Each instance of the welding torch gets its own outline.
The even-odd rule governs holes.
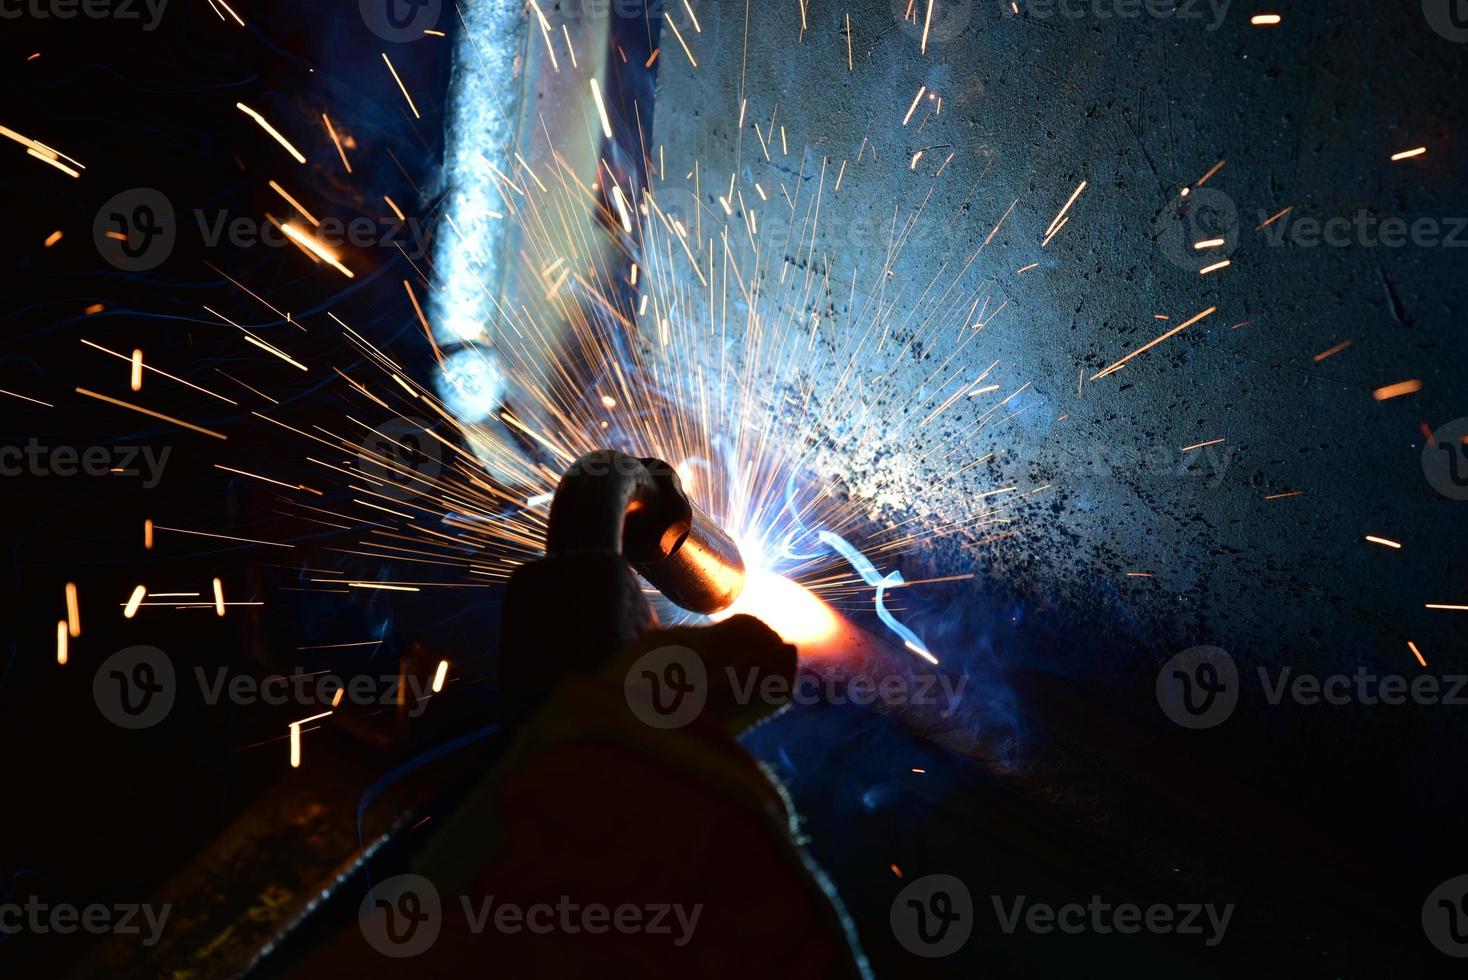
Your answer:
[[[546,536],[546,557],[517,569],[507,585],[502,626],[501,682],[511,723],[524,718],[546,698],[564,671],[593,670],[656,623],[638,574],[672,602],[693,613],[712,614],[730,607],[743,591],[746,574],[743,560],[733,540],[687,496],[675,469],[665,461],[604,450],[583,455],[564,474],[552,499]]]
[[[849,683],[897,682],[909,690],[938,690],[934,681],[962,682],[962,677],[903,652],[837,613],[792,582],[783,587],[803,594],[802,621],[789,622],[790,607],[760,600],[759,593],[775,575],[746,568],[735,541],[688,497],[674,467],[661,460],[603,450],[582,456],[565,473],[552,500],[546,539],[546,557],[518,568],[509,581],[504,604],[500,670],[507,722],[513,726],[538,708],[567,671],[595,672],[657,625],[639,576],[676,605],[706,616],[744,607],[801,649],[799,673],[829,692],[843,691]],[[933,706],[918,699],[899,704],[870,703],[871,710],[895,716],[897,723],[922,738],[973,755],[976,704]],[[749,584],[748,596],[731,610]]]

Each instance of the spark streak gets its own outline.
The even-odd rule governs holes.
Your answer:
[[[283,135],[276,129],[258,112],[243,103],[237,103],[236,107],[250,117],[278,143],[300,164],[306,164],[306,157]]]
[[[1129,354],[1105,369],[1092,376],[1089,380],[1094,381],[1114,373],[1131,360],[1216,312],[1217,307],[1210,307],[1145,345]]]

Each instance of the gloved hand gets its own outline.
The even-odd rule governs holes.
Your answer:
[[[715,625],[648,631],[608,662],[597,674],[601,683],[621,685],[631,713],[654,728],[674,729],[703,720],[717,725],[728,735],[734,738],[788,704],[797,667],[797,651],[761,621],[749,615],[737,615]]]

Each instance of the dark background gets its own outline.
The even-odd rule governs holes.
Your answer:
[[[1438,882],[1467,870],[1461,707],[1266,706],[1256,687],[1225,727],[1189,734],[1165,721],[1152,694],[1158,664],[1194,642],[1227,646],[1244,668],[1290,663],[1319,672],[1417,673],[1403,642],[1415,638],[1438,675],[1462,670],[1466,617],[1422,613],[1424,601],[1464,602],[1463,503],[1438,498],[1420,477],[1421,420],[1433,427],[1463,414],[1462,253],[1408,249],[1386,256],[1326,251],[1256,262],[1228,284],[1247,316],[1281,335],[1329,319],[1331,337],[1377,336],[1375,368],[1337,377],[1357,397],[1343,400],[1318,387],[1278,408],[1266,393],[1314,384],[1269,341],[1262,356],[1185,364],[1138,405],[1097,412],[1125,432],[1186,412],[1206,383],[1241,391],[1225,415],[1258,419],[1260,493],[1313,482],[1302,517],[1229,508],[1230,545],[1211,543],[1200,508],[1169,500],[1162,525],[1131,506],[1149,490],[1120,484],[1090,491],[1109,534],[1146,540],[1190,571],[1191,587],[1139,598],[1114,582],[1126,558],[1078,547],[1040,526],[990,563],[920,552],[910,572],[980,570],[981,579],[924,593],[920,611],[931,643],[947,640],[993,709],[976,728],[974,754],[942,752],[871,714],[836,708],[795,711],[751,735],[750,745],[790,783],[817,858],[833,875],[880,975],[1044,975],[1082,963],[1103,975],[1430,976],[1451,967],[1422,937],[1420,903]],[[172,1],[156,31],[121,22],[8,20],[0,24],[4,124],[86,163],[78,181],[0,145],[7,253],[0,387],[54,403],[54,410],[3,399],[6,444],[151,445],[172,450],[160,487],[121,477],[6,477],[5,647],[0,647],[0,726],[6,747],[0,808],[0,887],[76,903],[145,901],[267,791],[361,792],[402,759],[331,728],[308,740],[302,770],[285,768],[287,709],[217,707],[184,699],[163,726],[123,733],[94,711],[91,672],[116,649],[147,642],[185,665],[340,667],[293,647],[374,637],[386,642],[357,667],[392,671],[414,643],[465,666],[458,732],[492,720],[493,593],[477,591],[423,599],[298,594],[317,566],[388,578],[400,573],[331,552],[333,530],[278,515],[274,492],[212,468],[218,463],[310,482],[297,445],[248,412],[266,409],[302,428],[361,409],[317,371],[304,376],[248,347],[206,304],[314,363],[355,366],[327,309],[414,367],[426,360],[399,282],[413,273],[396,249],[363,251],[352,284],[311,268],[293,248],[210,249],[188,228],[159,270],[131,276],[104,263],[92,241],[93,217],[110,197],[135,186],[161,189],[179,212],[282,213],[264,182],[274,177],[344,216],[378,213],[383,192],[421,216],[438,147],[450,43],[392,52],[425,118],[410,119],[351,3],[243,11],[249,29],[221,23],[207,5]],[[1467,215],[1459,131],[1464,50],[1427,32],[1415,3],[1394,9],[1310,11],[1306,28],[1245,63],[1247,26],[1226,25],[1200,87],[1197,57],[1154,58],[1161,98],[1196,131],[1219,119],[1206,164],[1251,141],[1312,172],[1313,202],[1366,202],[1388,214]],[[1184,940],[979,935],[954,961],[918,962],[895,944],[886,917],[897,886],[891,864],[908,876],[958,874],[976,893],[1083,901],[1090,895],[1239,904],[1227,941],[1215,951]],[[151,363],[238,400],[238,408],[151,377],[139,401],[230,435],[227,445],[74,394],[77,386],[126,397],[126,364],[79,343],[81,337],[120,351],[143,347]],[[1012,113],[1055,99],[1073,115],[1115,114],[1138,94],[1122,59],[1086,86],[1016,85]],[[1065,310],[1169,285],[1105,274],[1086,256],[1126,251],[1095,221],[1095,237],[1049,302]],[[127,623],[109,609],[139,583],[204,592],[219,574],[230,598],[264,601],[229,614],[149,609]],[[1035,28],[1028,54],[1062,63],[1106,64],[1114,27]],[[19,937],[0,945],[0,956],[49,976],[92,952],[82,937]],[[1418,123],[1388,145],[1432,147],[1420,181],[1379,186],[1393,171],[1361,146],[1410,111]],[[67,580],[81,584],[83,629],[65,669],[54,665],[53,634]],[[143,519],[165,525],[295,543],[292,553],[165,535],[143,552]],[[311,160],[298,169],[235,104],[244,100],[290,134]],[[359,143],[348,182],[317,119],[324,110]],[[1371,404],[1369,386],[1411,376],[1429,383],[1412,403]],[[1064,338],[1104,363],[1151,337]],[[1357,543],[1363,532],[1409,541],[1395,565]],[[217,267],[293,315],[287,323],[229,283]],[[1149,166],[1138,157],[1091,191],[1123,186]],[[1169,110],[1126,117],[1143,134],[1169,126]],[[978,56],[981,20],[947,60]],[[855,5],[868,24],[889,25],[886,3]],[[1229,105],[1247,85],[1272,111]],[[971,242],[989,227],[952,222],[948,234]],[[344,763],[337,778],[312,770],[315,754]],[[1075,175],[1048,173],[1063,201]],[[281,401],[273,407],[219,370]],[[1159,263],[1138,244],[1137,268]],[[1203,87],[1209,113],[1189,106]]]

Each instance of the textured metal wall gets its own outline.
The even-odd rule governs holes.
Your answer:
[[[1011,537],[978,545],[994,528],[926,541],[939,566],[977,568],[1046,602],[1061,601],[1078,625],[1096,617],[1161,655],[1210,639],[1263,658],[1323,663],[1375,657],[1398,668],[1413,666],[1403,641],[1412,635],[1461,649],[1462,627],[1422,606],[1468,590],[1450,532],[1465,504],[1440,495],[1422,473],[1423,432],[1466,414],[1463,252],[1449,245],[1392,247],[1356,234],[1345,248],[1271,237],[1300,218],[1435,218],[1445,230],[1468,209],[1461,179],[1457,76],[1466,48],[1436,33],[1415,4],[1287,11],[1280,27],[1256,28],[1242,5],[1185,5],[1172,17],[1115,17],[1112,4],[1042,5],[939,3],[926,50],[904,2],[790,3],[700,4],[701,34],[688,33],[698,68],[672,43],[664,49],[656,135],[674,185],[699,162],[704,222],[725,224],[718,200],[732,172],[747,201],[757,180],[772,196],[759,215],[768,239],[794,216],[783,194],[825,186],[815,247],[785,257],[830,266],[806,313],[820,313],[819,341],[833,351],[863,324],[853,314],[878,294],[897,337],[917,337],[939,291],[1017,201],[948,304],[988,289],[984,329],[955,358],[974,377],[995,361],[1001,397],[1029,380],[1016,419],[967,433],[993,402],[966,398],[926,426],[922,408],[889,419],[880,433],[832,427],[817,434],[828,470],[894,521],[914,513],[960,520],[988,490],[1053,486],[1012,511]],[[966,336],[948,325],[896,355],[863,362],[853,381],[878,400],[919,391],[935,407],[954,390],[923,388]],[[1204,276],[1189,244],[1223,224],[1232,266]],[[1128,353],[1211,306],[1218,311],[1099,381],[1087,380]],[[774,118],[789,147],[767,161],[756,132]],[[1422,393],[1378,404],[1374,388],[1421,378]],[[1042,248],[1048,227],[1082,179],[1088,182],[1062,229]],[[923,209],[899,258],[887,268],[892,233]],[[942,97],[941,115],[930,98],[902,125],[919,85]],[[1410,541],[1401,553],[1362,543],[1366,533]],[[816,384],[817,398],[845,398],[834,372]],[[934,492],[935,482],[991,452],[995,456]],[[1392,164],[1392,153],[1426,143],[1426,157]],[[1254,226],[1290,205],[1294,212],[1260,232]],[[1348,340],[1353,346],[1319,362],[1314,357]],[[847,65],[846,14],[850,13],[852,70]]]

